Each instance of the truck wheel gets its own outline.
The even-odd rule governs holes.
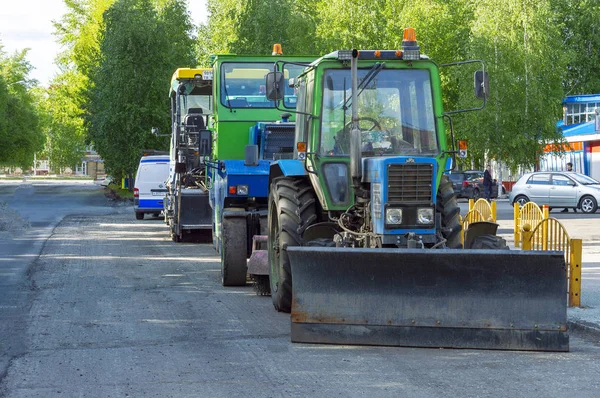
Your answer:
[[[247,264],[247,226],[245,217],[223,217],[222,222],[221,270],[222,282],[222,286],[246,286]]]
[[[180,242],[182,241],[182,237],[178,234],[175,231],[171,230],[171,240],[174,242]]]
[[[436,202],[437,212],[441,214],[441,234],[446,240],[446,247],[459,249],[463,247],[460,240],[460,233],[462,233],[462,226],[459,219],[460,211],[452,185],[447,176],[443,175],[441,179]]]
[[[290,312],[292,299],[292,277],[290,264],[286,249],[290,246],[302,246],[302,234],[307,227],[316,221],[316,201],[312,186],[306,180],[283,177],[279,177],[272,182],[269,193],[268,234],[269,277],[273,304],[277,311]]]
[[[144,219],[144,213],[138,212],[135,213],[136,220],[140,220]]]
[[[480,235],[475,238],[472,245],[471,244],[471,249],[476,249],[499,250],[510,250],[506,243],[506,240],[498,236],[494,235]]]

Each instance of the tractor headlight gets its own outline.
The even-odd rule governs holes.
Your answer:
[[[433,224],[434,222],[434,213],[433,208],[419,208],[417,211],[417,223],[420,224]]]
[[[237,185],[237,190],[236,194],[240,196],[247,196],[248,194],[249,188],[248,190],[248,185]]]
[[[396,208],[390,208],[386,209],[386,223],[390,225],[397,225],[402,223],[402,216],[403,212],[402,209]]]

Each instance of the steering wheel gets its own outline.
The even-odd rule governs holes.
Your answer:
[[[339,137],[340,133],[344,135],[346,134],[350,135],[350,131],[348,128],[352,125],[352,120],[345,125],[343,129],[337,132],[334,138],[336,142],[334,148],[330,153],[341,154],[345,154],[344,145],[341,139],[335,137]],[[370,122],[374,125],[366,130],[361,131],[373,131],[376,127],[378,131],[383,131],[383,129],[379,122],[376,119],[368,117],[362,117],[357,120],[365,120]]]
[[[372,127],[364,131],[373,131],[376,127],[379,131],[383,131],[383,129],[379,122],[375,119],[370,117],[362,117],[358,119],[359,123],[362,120],[369,121],[374,124],[373,125]],[[344,130],[352,125],[352,121],[351,121],[344,126]]]

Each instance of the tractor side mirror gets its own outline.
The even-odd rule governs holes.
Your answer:
[[[489,92],[489,77],[487,72],[481,71],[476,71],[474,75],[474,82],[475,94],[477,98],[484,99],[488,98]]]
[[[209,130],[200,130],[199,134],[198,149],[200,156],[210,156],[212,152],[212,132]]]
[[[266,91],[267,99],[272,101],[276,101],[284,99],[285,81],[284,74],[281,72],[271,72],[266,75]]]
[[[156,136],[160,135],[159,134],[159,129],[156,127],[152,127],[151,129],[151,133]]]

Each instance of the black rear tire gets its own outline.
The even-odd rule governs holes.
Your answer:
[[[299,179],[284,177],[279,177],[272,182],[269,193],[268,234],[269,278],[273,305],[277,311],[290,312],[292,300],[292,278],[290,262],[286,251],[286,247],[302,245],[302,235],[305,229],[317,220],[316,209],[316,200],[312,186],[304,179]]]
[[[227,218],[223,217],[221,226],[222,226],[221,266],[222,286],[245,286],[247,273],[247,230],[245,217],[235,217]]]
[[[447,176],[443,175],[441,179],[438,191],[436,205],[436,211],[441,214],[441,234],[446,240],[446,247],[456,249],[461,249],[462,247],[460,236],[462,232],[462,225],[460,221],[460,210],[452,185]]]
[[[136,220],[140,220],[144,219],[144,213],[140,212],[136,212],[135,214]]]

